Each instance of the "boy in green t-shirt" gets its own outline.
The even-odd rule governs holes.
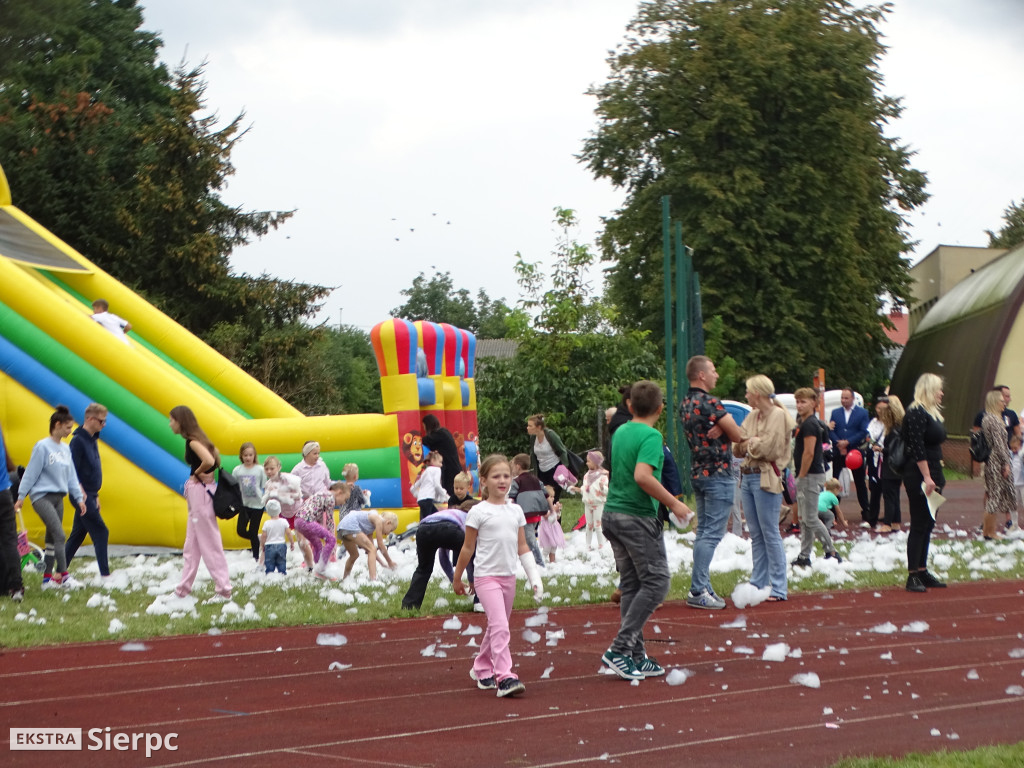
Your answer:
[[[634,419],[621,425],[614,434],[611,453],[613,464],[610,484],[602,523],[605,536],[612,548],[620,578],[620,628],[611,646],[602,656],[602,663],[623,679],[636,680],[665,674],[664,668],[646,654],[643,633],[645,624],[668,593],[670,576],[663,536],[664,525],[658,515],[658,503],[664,504],[675,518],[679,527],[685,528],[693,518],[693,512],[661,485],[660,478],[664,459],[662,434],[654,427],[664,407],[661,390],[656,383],[641,380],[631,387],[628,405]]]
[[[836,478],[831,478],[825,482],[825,488],[819,496],[818,509],[818,517],[828,529],[837,523],[841,528],[848,529],[848,524],[840,508],[837,493],[841,487],[840,483]]]

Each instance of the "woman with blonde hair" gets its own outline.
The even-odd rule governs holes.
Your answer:
[[[995,389],[987,393],[981,424],[981,429],[991,447],[990,455],[984,466],[984,477],[986,492],[983,525],[983,536],[986,541],[1002,537],[996,532],[997,516],[1008,515],[1017,509],[1017,500],[1010,465],[1010,455],[1007,440],[1007,431],[1003,418],[1003,412],[1006,406],[1000,389]]]
[[[875,529],[880,533],[887,533],[901,528],[900,489],[902,481],[902,474],[891,469],[888,450],[892,444],[889,438],[894,433],[900,433],[905,415],[901,400],[895,395],[889,395],[887,406],[879,415],[883,428],[881,462],[879,473],[879,481],[884,511],[884,515],[880,525]]]
[[[907,493],[910,519],[910,529],[907,542],[908,576],[906,587],[907,591],[923,593],[929,588],[945,588],[945,584],[927,571],[927,559],[931,533],[935,522],[929,508],[927,496],[936,491],[941,492],[945,484],[942,463],[942,445],[947,435],[941,410],[943,395],[943,380],[934,373],[925,373],[918,378],[914,392],[914,400],[906,411],[903,430],[907,463],[903,475],[903,482]]]
[[[796,423],[788,411],[774,400],[774,384],[765,375],[755,375],[746,380],[746,398],[752,409],[741,426],[742,440],[733,445],[734,456],[744,459],[740,467],[742,502],[751,536],[753,563],[751,584],[759,589],[771,586],[770,602],[784,602],[788,595],[786,559],[778,524],[783,490],[780,466],[788,461],[791,436]]]

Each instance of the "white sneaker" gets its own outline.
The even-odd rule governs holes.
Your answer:
[[[69,574],[61,580],[60,585],[63,588],[72,590],[83,589],[87,586],[86,585]]]
[[[215,594],[204,601],[204,605],[217,604],[229,602],[231,598],[219,594]]]
[[[49,580],[44,580],[41,586],[42,591],[56,590],[60,588],[61,584],[59,581],[55,581],[51,579]]]
[[[473,611],[479,613],[485,613],[485,607],[480,603],[475,603],[473,606]]]

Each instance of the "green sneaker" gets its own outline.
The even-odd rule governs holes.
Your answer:
[[[654,677],[664,675],[666,671],[658,662],[647,655],[641,662],[634,664],[643,677]]]
[[[642,680],[645,676],[636,666],[631,658],[620,653],[615,652],[610,649],[602,655],[602,663],[622,679],[631,680]]]

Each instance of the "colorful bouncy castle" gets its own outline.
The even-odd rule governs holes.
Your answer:
[[[478,467],[476,400],[474,374],[476,337],[469,332],[447,324],[393,319],[377,324],[370,333],[380,372],[383,410],[397,419],[399,439],[403,457],[401,466],[405,506],[415,506],[416,501],[408,489],[418,476],[423,464],[422,418],[429,413],[437,417],[441,425],[451,432],[458,448],[463,470],[469,471],[474,476],[474,490],[478,487],[477,471]]]
[[[346,462],[359,465],[361,487],[370,491],[373,508],[397,511],[402,529],[419,516],[408,489],[422,460],[421,416],[433,412],[458,438],[470,469],[476,466],[476,404],[472,378],[475,342],[473,335],[450,326],[389,320],[372,331],[382,378],[385,413],[307,417],[15,207],[5,178],[0,169],[0,419],[9,455],[19,464],[27,464],[34,443],[47,436],[49,417],[57,404],[67,405],[80,424],[87,404],[100,401],[110,411],[99,439],[104,478],[100,499],[111,543],[180,547],[184,541],[187,509],[181,491],[190,471],[183,462],[184,442],[168,428],[168,413],[175,405],[188,404],[220,451],[227,471],[237,464],[240,443],[253,441],[262,459],[273,453],[288,471],[300,461],[303,442],[316,439],[333,478],[340,479]],[[91,319],[92,300],[106,298],[111,311],[132,323],[125,342]],[[30,538],[42,543],[44,528],[27,501],[24,514]],[[226,548],[248,546],[235,535],[235,521],[220,522]],[[69,506],[63,518],[68,531],[73,517]]]

